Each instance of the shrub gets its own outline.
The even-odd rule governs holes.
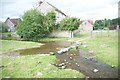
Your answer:
[[[72,17],[73,18],[67,17],[63,19],[60,23],[60,29],[63,30],[67,30],[72,31],[78,29],[78,28],[80,24],[80,19]]]

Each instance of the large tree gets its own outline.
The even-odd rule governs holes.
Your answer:
[[[24,19],[18,23],[18,31],[17,31],[20,36],[21,36],[26,40],[37,40],[39,38],[45,37],[51,30],[52,32],[52,27],[53,23],[51,26],[50,22],[51,23],[50,19],[51,20],[51,18],[49,19],[47,18],[51,16],[52,15],[48,15],[51,13],[47,14],[46,16],[39,11],[35,9],[32,9],[28,11],[23,15],[22,19]]]

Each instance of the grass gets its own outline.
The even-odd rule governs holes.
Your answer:
[[[93,50],[95,52],[97,59],[102,61],[110,65],[112,65],[118,67],[118,32],[116,31],[110,31],[109,34],[109,38],[108,36],[108,32],[106,31],[102,32],[103,33],[100,32],[96,34],[93,34],[95,35],[91,38],[84,41],[88,47],[86,48],[82,48],[84,47],[80,46],[81,49],[88,50]]]
[[[43,54],[45,55],[41,54],[37,54],[37,55],[18,56],[13,57],[11,56],[7,57],[7,56],[2,57],[0,61],[1,61],[0,65],[4,67],[0,68],[0,78],[72,78],[76,77],[79,78],[83,78],[84,76],[83,74],[75,70],[69,69],[60,69],[54,66],[55,65],[50,65],[53,64],[56,60],[56,59],[55,55],[48,55],[50,56]],[[6,40],[0,40],[2,45],[2,49],[0,49],[1,52],[9,51],[17,49],[30,48],[36,46],[40,46],[41,44],[39,43],[26,41],[22,41]]]
[[[54,37],[56,38],[43,38],[38,40],[38,42],[45,42],[58,41],[68,41],[72,42],[76,40],[79,40],[80,38],[80,37],[68,38],[60,38]]]
[[[81,32],[76,34],[75,33],[75,37],[80,38],[82,38],[90,36],[90,32]]]
[[[39,46],[43,44],[34,42],[26,41],[21,41],[7,40],[0,40],[1,44],[0,42],[0,45],[2,45],[2,48],[0,48],[0,52],[4,52],[13,50],[18,49],[29,48]]]
[[[69,69],[59,69],[53,65],[50,64],[53,64],[55,62],[56,58],[54,55],[47,55],[39,54],[37,55],[30,55],[26,56],[12,57],[4,57],[2,60],[2,65],[4,66],[2,70],[2,76],[0,76],[0,77],[4,78],[8,78],[6,77],[11,78],[75,78],[73,77],[82,78],[84,77],[84,75],[75,70]]]

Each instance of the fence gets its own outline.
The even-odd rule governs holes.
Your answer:
[[[118,31],[116,30],[92,30],[94,31],[86,32],[80,32],[76,34],[75,33],[75,37],[95,37],[93,36],[100,37],[104,37],[102,36],[107,37],[114,36],[118,36]]]

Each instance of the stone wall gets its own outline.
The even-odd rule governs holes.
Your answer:
[[[73,37],[73,33],[71,31],[67,31],[55,30],[57,31],[53,31],[50,35],[50,37],[69,37],[69,38]]]

